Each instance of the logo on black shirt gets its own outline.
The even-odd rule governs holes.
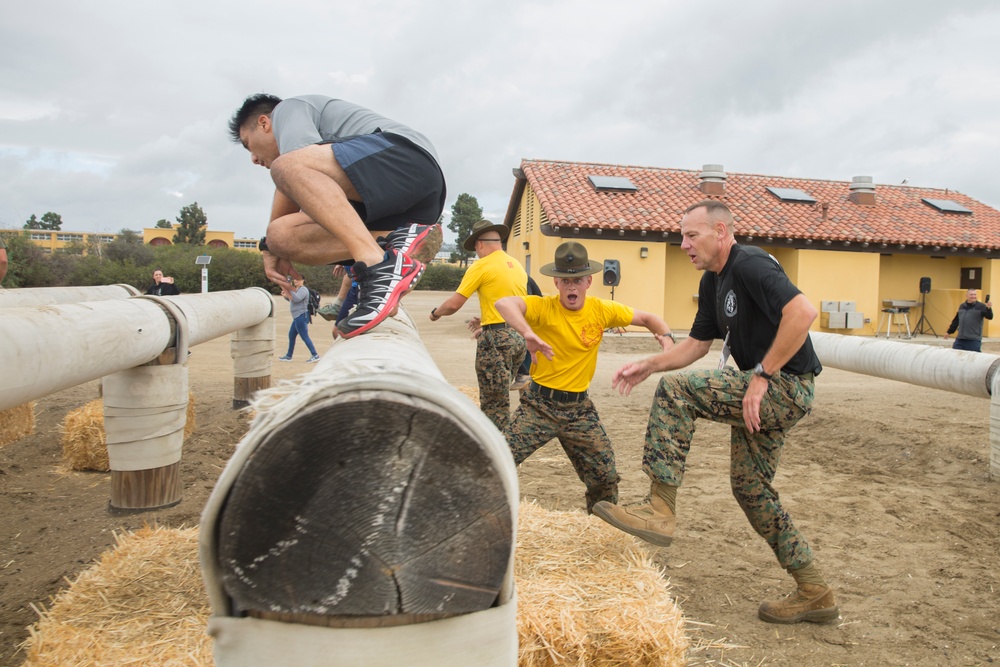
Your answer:
[[[725,297],[724,304],[724,313],[727,318],[731,318],[735,316],[737,311],[737,302],[734,290],[730,289]]]

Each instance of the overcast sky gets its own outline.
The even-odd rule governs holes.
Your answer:
[[[359,103],[421,131],[436,145],[448,184],[446,216],[459,193],[475,195],[488,218],[502,221],[514,182],[511,170],[526,158],[692,169],[715,162],[731,172],[842,180],[869,174],[877,183],[948,187],[1000,209],[1000,3],[983,1],[791,1],[561,0],[546,2],[451,0],[357,2],[306,0],[220,2],[216,0],[33,0],[5,13],[0,26],[0,228],[20,228],[31,214],[60,213],[65,231],[109,232],[153,226],[159,218],[174,221],[182,207],[195,201],[207,212],[209,228],[254,238],[264,234],[273,187],[267,170],[251,165],[247,151],[228,140],[226,122],[247,94],[264,91],[283,97],[316,92]]]

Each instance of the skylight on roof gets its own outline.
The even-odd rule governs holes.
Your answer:
[[[623,177],[589,175],[588,179],[597,191],[620,191],[624,192],[633,191],[637,191],[637,186],[633,184],[629,178]]]
[[[923,202],[943,212],[966,214],[972,214],[973,212],[969,209],[951,200],[937,199],[922,198]]]
[[[773,195],[782,201],[789,202],[815,203],[816,199],[803,190],[795,188],[789,188],[767,187],[766,189]]]

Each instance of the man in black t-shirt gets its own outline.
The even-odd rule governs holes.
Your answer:
[[[669,546],[674,532],[676,492],[682,481],[696,419],[701,418],[731,425],[731,484],[733,493],[755,531],[767,541],[781,565],[796,579],[797,590],[782,600],[765,602],[758,609],[760,619],[773,623],[827,622],[839,616],[833,592],[817,569],[810,546],[782,506],[773,483],[786,432],[809,412],[814,397],[814,377],[822,368],[807,333],[817,314],[816,309],[788,278],[776,260],[761,249],[736,244],[732,214],[722,201],[705,200],[688,208],[681,222],[682,246],[696,268],[705,271],[700,284],[698,310],[689,337],[658,355],[622,367],[613,377],[614,386],[624,395],[653,373],[683,368],[706,355],[715,339],[723,339],[723,357],[717,370],[698,370],[661,376],[650,413],[642,466],[652,482],[649,502],[632,508],[599,501],[592,511],[613,526],[659,546]],[[730,353],[738,369],[724,365]]]

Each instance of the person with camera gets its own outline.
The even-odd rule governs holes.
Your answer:
[[[174,282],[174,278],[170,276],[164,276],[162,270],[156,269],[153,273],[153,277],[154,283],[146,290],[145,294],[159,296],[164,296],[179,295],[180,293]]]
[[[988,294],[986,303],[978,303],[978,293],[976,289],[968,289],[966,301],[961,304],[944,337],[946,341],[951,334],[955,334],[955,338],[952,348],[958,350],[981,352],[983,327],[983,319],[992,320],[994,315],[991,302]]]

